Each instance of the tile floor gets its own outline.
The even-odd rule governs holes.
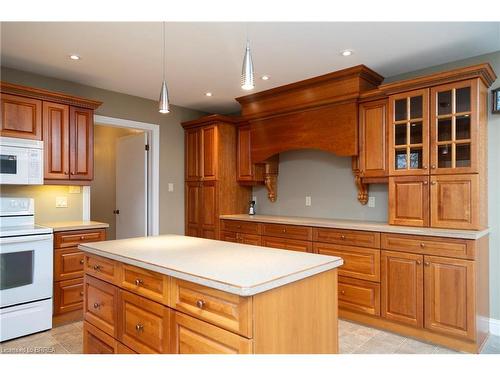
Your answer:
[[[346,321],[340,320],[339,325],[340,354],[388,354],[392,353],[401,354],[456,354],[457,352],[449,349],[365,326]],[[0,344],[0,353],[44,353],[67,354],[82,354],[82,322],[77,322],[55,328],[49,331],[44,332],[5,342]],[[482,354],[500,354],[500,336],[491,336],[483,350]]]

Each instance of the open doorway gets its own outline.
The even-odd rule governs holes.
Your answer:
[[[159,143],[157,139],[159,132],[156,125],[140,123],[124,120],[95,116],[94,135],[94,179],[92,183],[89,202],[90,216],[93,220],[109,223],[108,239],[120,239],[158,234],[158,218],[157,214],[158,198],[157,158],[158,150],[153,154],[152,146]]]

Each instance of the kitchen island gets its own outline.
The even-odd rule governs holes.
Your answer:
[[[81,244],[78,249],[85,251],[84,308],[84,353],[334,353],[338,353],[337,320],[337,269],[343,262],[340,257],[304,253],[176,235],[165,235],[156,237],[140,238]]]

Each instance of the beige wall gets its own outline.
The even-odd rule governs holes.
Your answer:
[[[94,128],[94,177],[91,187],[91,197],[90,202],[91,218],[94,220],[108,223],[110,226],[107,232],[107,238],[111,240],[116,238],[116,216],[112,213],[115,208],[116,194],[116,142],[118,138],[142,132],[137,130],[99,125],[96,124]]]
[[[76,193],[70,192],[70,186],[56,186],[46,185],[42,186],[34,185],[19,186],[11,185],[0,185],[0,194],[4,197],[27,197],[35,199],[35,221],[39,223],[70,220],[81,220],[83,212],[82,197],[82,187],[74,187],[78,192]],[[55,208],[56,197],[67,196],[68,208]]]
[[[171,113],[164,115],[159,114],[156,101],[84,85],[78,83],[47,77],[2,66],[0,79],[12,83],[52,90],[102,101],[103,105],[97,109],[96,114],[112,117],[149,123],[160,125],[160,233],[184,233],[184,134],[181,122],[197,118],[205,113],[173,105],[171,107]],[[174,192],[167,192],[167,182],[174,183]]]

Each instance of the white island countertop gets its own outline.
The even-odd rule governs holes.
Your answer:
[[[284,250],[177,235],[157,236],[79,244],[81,250],[132,265],[241,296],[251,296],[341,266],[344,261],[338,257]]]

